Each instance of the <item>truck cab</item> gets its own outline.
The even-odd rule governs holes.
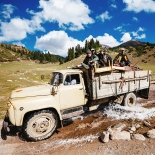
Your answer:
[[[74,107],[78,106],[85,105],[87,100],[85,98],[85,93],[86,93],[85,89],[85,85],[83,79],[83,74],[81,70],[66,70],[62,71],[57,71],[53,73],[53,79],[51,82],[52,86],[53,84],[53,89],[51,93],[55,94],[56,97],[58,94],[59,98],[60,110],[68,109]]]

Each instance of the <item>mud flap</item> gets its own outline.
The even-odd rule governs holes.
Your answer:
[[[150,98],[149,97],[149,90],[151,89],[147,88],[145,89],[143,89],[139,91],[139,97],[146,99]]]
[[[3,126],[2,126],[5,132],[9,132],[10,131],[9,124],[11,124],[8,118],[8,117],[5,116],[4,120],[3,121]]]
[[[5,137],[5,136],[9,135],[13,136],[14,134],[15,136],[17,132],[20,131],[20,127],[18,128],[12,124],[9,120],[9,118],[5,116],[5,117],[3,121],[3,125],[1,131],[1,136]]]

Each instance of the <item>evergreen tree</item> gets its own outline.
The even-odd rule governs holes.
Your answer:
[[[89,43],[86,39],[85,44],[84,51],[85,49],[84,53],[86,53],[89,48],[88,46],[88,42]]]
[[[59,61],[60,65],[64,63],[62,59],[63,58],[59,58]]]
[[[67,61],[69,61],[75,58],[74,47],[68,49],[68,54]]]

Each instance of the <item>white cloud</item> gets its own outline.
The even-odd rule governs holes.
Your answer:
[[[132,20],[134,21],[138,21],[138,18],[134,17],[133,18]]]
[[[109,12],[107,11],[96,17],[96,18],[101,20],[103,23],[105,20],[109,20],[113,17],[111,16],[109,16]]]
[[[120,43],[112,36],[106,33],[105,32],[104,36],[100,36],[96,37],[97,41],[98,39],[100,43],[103,44],[107,45],[111,47],[114,47],[119,45]]]
[[[100,43],[101,44],[107,45],[111,47],[118,46],[120,43],[112,36],[106,33],[102,36],[98,36],[95,38],[91,35],[87,38],[84,40],[89,40],[93,38],[94,40],[98,40]]]
[[[99,36],[95,38],[91,35],[87,37],[84,41],[80,41],[74,38],[70,37],[69,37],[67,33],[63,31],[52,31],[41,37],[40,38],[36,38],[36,41],[35,48],[44,51],[50,51],[52,53],[57,54],[63,56],[67,56],[68,48],[74,47],[78,45],[76,44],[80,44],[81,47],[84,47],[86,39],[88,41],[89,41],[93,38],[96,42],[97,39],[101,44],[103,44],[107,45],[111,47],[118,46],[120,43],[112,36],[106,33],[102,36]]]
[[[117,30],[121,32],[123,28],[122,26],[118,26],[117,28],[114,28],[114,30]]]
[[[113,29],[120,32],[123,34],[125,33],[128,26],[130,26],[129,22],[128,24],[122,24],[119,26]]]
[[[126,8],[123,10],[128,11],[133,11],[137,13],[143,11],[150,13],[153,12],[151,13],[155,12],[155,1],[151,0],[124,0],[122,1],[126,4]]]
[[[131,37],[129,32],[125,32],[127,33],[124,33],[121,39],[122,42],[126,42],[132,39],[132,37]]]
[[[94,23],[94,20],[90,17],[89,16],[90,12],[91,12],[86,4],[85,4],[80,0],[58,0],[50,0],[46,1],[40,0],[39,3],[39,8],[43,10],[37,13],[36,12],[36,16],[41,19],[45,22],[57,22],[60,28],[68,28],[71,30],[79,30],[84,29],[84,25],[90,24]]]
[[[145,31],[143,28],[139,27],[137,31],[133,31],[132,34],[135,38],[136,39],[142,39],[146,38],[146,34],[144,33],[140,34],[140,33]]]
[[[18,18],[14,18],[12,19],[8,22],[1,22],[1,26],[0,28],[1,32],[0,41],[18,41],[23,39],[27,37],[27,33],[32,34],[37,30],[39,29],[38,26],[34,25],[36,24],[35,21],[33,21],[25,19]],[[40,30],[42,30],[41,27]]]
[[[11,18],[11,15],[16,7],[12,6],[14,5],[8,4],[4,4],[6,5],[1,5],[1,7],[0,11],[4,18],[7,19]]]
[[[144,31],[144,29],[140,27],[138,29],[138,33],[140,31]]]
[[[29,34],[34,34],[36,30],[37,31],[45,31],[41,24],[45,23],[46,22],[57,22],[59,26],[59,27],[72,30],[79,30],[84,29],[84,25],[91,24],[95,21],[90,17],[89,18],[90,11],[87,5],[85,4],[80,0],[62,0],[64,1],[58,0],[50,0],[46,1],[40,0],[39,3],[39,8],[42,10],[39,12],[35,12],[31,10],[27,9],[26,12],[31,14],[31,19],[22,19],[19,17],[13,18],[9,21],[5,22],[1,20],[0,23],[0,41],[19,41],[26,38],[28,33]],[[5,12],[2,13],[6,16],[4,17],[10,19],[10,15],[13,11],[14,7],[11,5],[4,5],[5,7]]]
[[[84,43],[78,40],[71,37],[69,37],[67,33],[63,31],[52,31],[50,32],[45,35],[40,37],[41,38],[36,38],[36,42],[35,47],[36,48],[43,51],[46,50],[50,51],[55,54],[61,55],[62,56],[66,56],[68,51],[68,47],[69,48],[77,46],[77,44],[80,44],[83,48],[84,44]]]
[[[21,46],[25,47],[25,44],[24,44],[20,42],[12,42],[13,45]]]
[[[117,8],[118,7],[114,4],[111,4],[112,9],[113,8]]]
[[[146,34],[142,33],[144,34],[141,34],[141,35],[136,32],[132,32],[132,34],[135,38],[136,39],[142,39],[146,38]]]

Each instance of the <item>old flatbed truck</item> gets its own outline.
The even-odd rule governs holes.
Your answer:
[[[136,105],[136,97],[148,98],[149,91],[150,85],[151,71],[147,70],[137,70],[139,71],[128,70],[124,67],[109,66],[111,67],[96,68],[90,69],[81,68],[62,70],[58,70],[53,73],[53,77],[50,83],[44,85],[28,87],[15,90],[11,93],[8,104],[8,108],[3,124],[3,128],[9,133],[11,125],[20,129],[22,133],[24,133],[28,140],[37,141],[49,138],[53,134],[57,128],[59,123],[61,126],[63,120],[77,116],[88,111],[94,110],[98,108],[102,104],[106,102],[116,102],[123,105],[131,107]]]

